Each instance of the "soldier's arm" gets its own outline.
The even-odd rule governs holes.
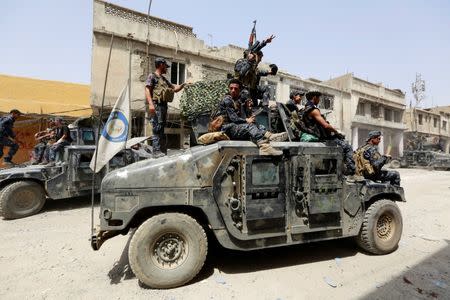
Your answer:
[[[154,115],[156,111],[154,105],[153,100],[151,95],[152,93],[153,87],[149,86],[146,86],[145,89],[145,94],[147,101],[149,105],[149,111],[150,115]]]
[[[173,92],[178,92],[182,90],[188,83],[184,82],[186,83],[183,83],[179,85],[172,85],[173,90],[175,91]]]
[[[314,118],[323,128],[330,132],[338,133],[338,131],[330,124],[323,118],[318,109],[314,109],[309,113],[310,117]]]
[[[368,160],[373,167],[377,170],[380,171],[383,166],[386,162],[387,158],[384,156],[382,156],[378,159],[374,159],[376,153],[377,155],[377,151],[374,147],[370,147],[370,148],[364,151],[363,156],[366,160]]]

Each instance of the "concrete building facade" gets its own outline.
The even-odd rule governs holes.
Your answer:
[[[93,44],[91,86],[91,104],[95,112],[99,110],[101,103],[106,71],[108,53],[112,34],[114,34],[113,47],[104,103],[108,107],[112,107],[121,90],[126,84],[129,72],[128,66],[131,59],[131,96],[133,115],[134,134],[143,134],[143,117],[145,108],[144,87],[144,82],[149,72],[154,71],[154,59],[159,55],[170,61],[171,67],[167,76],[172,82],[177,84],[190,81],[226,79],[228,73],[232,73],[236,60],[242,57],[244,48],[232,45],[225,46],[220,48],[208,46],[194,34],[192,27],[153,17],[148,18],[150,26],[147,25],[147,15],[100,0],[94,0]],[[304,80],[281,69],[276,76],[269,76],[263,79],[262,83],[270,86],[273,101],[287,102],[291,90],[295,89],[304,90],[318,90],[325,94],[320,107],[333,111],[328,117],[329,122],[351,137],[351,129],[343,122],[351,116],[350,103],[351,99],[350,92],[324,84],[316,80]],[[171,147],[183,146],[186,133],[185,125],[179,113],[179,100],[182,93],[178,93],[169,108],[169,125],[166,132],[175,135],[170,139],[178,141]],[[149,32],[149,45],[148,50],[149,55],[147,59],[147,32]],[[261,69],[268,68],[268,62],[262,62]]]
[[[405,124],[407,128],[405,135],[405,149],[412,150],[417,146],[415,141],[419,138],[425,143],[429,145],[435,145],[435,148],[441,150],[446,153],[450,153],[450,106],[446,106],[442,107],[436,107],[423,109],[419,108],[408,108],[405,113]]]
[[[379,130],[383,132],[383,138],[379,146],[380,152],[389,154],[395,157],[400,157],[403,153],[403,132],[406,128],[403,121],[405,108],[405,95],[402,91],[395,89],[389,89],[380,84],[375,84],[356,77],[351,73],[338,77],[323,82],[323,83],[337,88],[351,95],[351,99],[348,104],[346,117],[344,120],[344,127],[351,131],[351,142],[354,149],[355,149],[365,144],[368,133],[372,130]]]
[[[196,37],[192,27],[153,17],[148,18],[146,14],[134,11],[100,0],[93,0],[94,10],[91,104],[95,112],[101,106],[101,102],[111,35],[114,34],[113,48],[105,100],[106,105],[111,107],[128,79],[128,66],[131,59],[131,96],[133,115],[134,134],[144,134],[143,119],[145,109],[144,82],[149,73],[154,71],[154,60],[158,55],[165,58],[172,64],[167,77],[174,83],[179,84],[186,81],[215,80],[227,78],[227,74],[232,74],[236,60],[242,57],[244,48],[233,45],[218,48],[209,46]],[[332,112],[326,116],[328,121],[346,135],[354,149],[364,144],[369,131],[377,129],[384,131],[384,139],[380,148],[381,152],[390,151],[390,154],[397,157],[402,155],[403,143],[405,96],[400,90],[394,90],[360,79],[348,74],[323,82],[316,79],[303,79],[284,70],[279,70],[277,75],[263,78],[260,83],[271,88],[271,99],[283,103],[287,101],[292,90],[318,90],[324,94],[319,107]],[[186,139],[187,129],[179,110],[179,100],[182,93],[178,93],[169,107],[169,124],[166,132],[172,135],[168,140],[174,141],[169,147],[182,147]],[[263,69],[268,69],[269,62],[263,61],[259,66]],[[147,58],[147,31],[149,40]],[[277,47],[275,42],[267,47]]]

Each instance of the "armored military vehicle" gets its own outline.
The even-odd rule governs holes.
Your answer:
[[[10,168],[0,169],[0,216],[6,219],[14,219],[26,217],[37,213],[42,209],[47,199],[54,200],[92,194],[92,171],[89,166],[91,160],[95,150],[95,142],[96,130],[90,118],[82,118],[69,125],[71,135],[75,144],[65,148],[58,162],[55,166],[25,164]],[[124,150],[114,157],[106,167],[96,177],[94,190],[98,193],[102,177],[108,172],[139,160],[139,157],[130,150]]]
[[[407,168],[409,167],[428,168],[438,170],[450,170],[450,154],[445,153],[443,150],[443,146],[437,137],[433,137],[422,135],[416,132],[405,133],[405,142],[406,148],[399,162],[399,166]]]
[[[405,150],[402,157],[400,161],[400,166],[405,168],[412,167],[416,167],[429,168],[437,170],[450,170],[450,155],[442,152],[426,150]]]
[[[222,141],[214,144],[196,146],[178,154],[153,160],[144,160],[109,173],[103,179],[101,189],[100,224],[91,240],[93,250],[98,250],[105,241],[119,234],[126,234],[132,229],[137,228],[131,239],[128,254],[131,268],[141,282],[153,288],[169,288],[182,285],[193,279],[203,266],[208,250],[207,232],[212,233],[223,247],[242,251],[349,237],[355,237],[358,244],[365,250],[374,254],[385,254],[396,250],[402,233],[402,217],[396,201],[405,201],[403,188],[386,183],[363,180],[359,181],[349,180],[342,174],[342,150],[335,145],[322,143],[286,142],[271,143],[274,147],[284,151],[282,156],[260,156],[255,144],[245,141]]]

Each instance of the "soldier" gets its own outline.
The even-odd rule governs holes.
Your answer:
[[[290,99],[286,102],[286,106],[289,110],[291,113],[295,111],[298,115],[299,110],[298,105],[300,105],[302,96],[306,95],[304,94],[306,93],[296,90],[295,90],[290,93]]]
[[[11,110],[9,115],[0,118],[0,159],[3,155],[3,150],[4,146],[9,147],[9,152],[4,158],[4,165],[14,165],[12,158],[20,147],[15,139],[16,135],[12,129],[15,121],[22,113],[16,109]]]
[[[239,59],[236,63],[234,68],[235,72],[234,78],[242,82],[243,88],[249,91],[254,107],[258,106],[258,99],[262,99],[262,106],[267,107],[269,103],[270,93],[268,86],[260,86],[259,84],[261,77],[271,75],[277,75],[278,67],[274,64],[270,64],[271,71],[261,71],[258,69],[258,65],[262,59],[263,55],[261,49],[273,40],[276,37],[272,35],[261,43],[258,41],[244,52],[244,58]]]
[[[167,68],[170,67],[164,58],[159,57],[155,59],[155,72],[150,74],[147,79],[145,85],[145,95],[148,102],[149,108],[150,121],[153,129],[153,134],[151,138],[153,149],[153,155],[155,158],[164,156],[167,152],[166,145],[166,141],[164,132],[164,128],[166,124],[167,117],[168,103],[173,101],[174,93],[181,91],[187,83],[179,85],[174,85],[167,79],[163,75],[167,73]]]
[[[55,118],[55,133],[54,137],[56,142],[49,147],[49,161],[48,165],[51,166],[55,165],[55,162],[57,158],[57,155],[61,153],[64,149],[64,147],[69,146],[73,140],[70,134],[70,130],[66,124],[65,126],[63,119],[58,117],[59,118]]]
[[[282,151],[276,150],[270,145],[270,141],[283,141],[287,139],[287,133],[282,133],[274,134],[256,125],[254,115],[244,119],[240,115],[240,109],[239,105],[240,99],[240,90],[241,84],[238,80],[234,79],[229,82],[229,92],[219,104],[218,112],[215,115],[215,119],[211,123],[216,124],[214,128],[210,127],[210,131],[215,131],[220,130],[233,140],[251,140],[258,145],[260,151],[260,155],[282,155]],[[216,122],[217,118],[222,118],[224,122]]]
[[[380,180],[378,181],[389,182],[393,185],[400,186],[400,174],[396,171],[392,171],[382,170],[383,165],[390,160],[390,156],[385,155],[381,155],[378,151],[377,147],[381,140],[382,133],[379,131],[370,131],[365,145],[357,149],[354,155],[357,164],[356,171],[356,175],[361,175],[368,179],[375,181]]]
[[[48,146],[48,142],[53,138],[55,134],[55,130],[54,129],[55,123],[53,119],[49,119],[48,125],[49,127],[45,130],[36,133],[35,135],[35,139],[38,143],[35,146],[33,150],[33,157],[32,164],[38,164],[42,162],[44,161],[42,160],[48,160],[48,152],[47,148]],[[47,152],[47,155],[44,154]]]
[[[332,141],[343,149],[345,168],[344,175],[354,175],[355,171],[355,164],[352,156],[353,152],[352,147],[345,140],[344,136],[330,124],[329,124],[321,113],[317,105],[319,104],[321,95],[323,95],[318,91],[311,91],[306,94],[307,101],[302,116],[302,120],[307,131],[307,133],[317,136],[320,141],[325,141],[327,140]]]

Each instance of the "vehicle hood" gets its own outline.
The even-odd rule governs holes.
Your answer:
[[[149,159],[140,161],[109,173],[105,176],[102,182],[102,191],[106,191],[116,189],[136,189],[163,188],[167,187],[174,188],[199,187],[212,186],[212,176],[222,158],[222,154],[217,143],[212,145],[202,146],[196,146],[173,155],[155,159]]]

